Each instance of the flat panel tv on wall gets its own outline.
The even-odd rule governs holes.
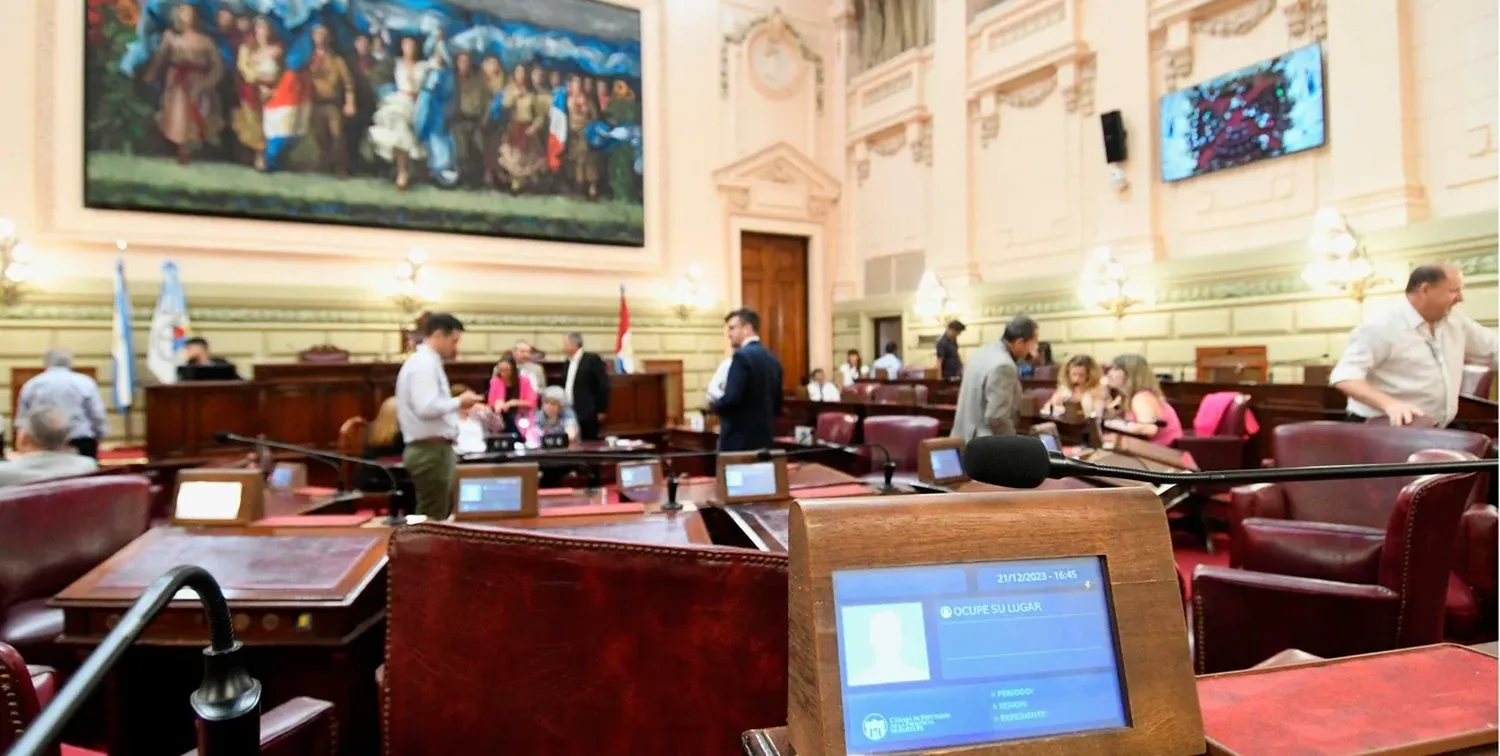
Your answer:
[[[1297,153],[1322,146],[1326,140],[1325,107],[1321,45],[1314,44],[1168,94],[1160,100],[1160,126],[1163,181],[1171,182],[1264,159]]]

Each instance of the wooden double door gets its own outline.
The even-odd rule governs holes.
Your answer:
[[[791,390],[802,384],[810,370],[808,342],[808,241],[806,237],[744,232],[741,241],[742,304],[759,314],[761,321],[760,335],[763,342],[782,361],[784,388]]]

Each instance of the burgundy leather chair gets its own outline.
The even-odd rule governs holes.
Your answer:
[[[35,661],[62,665],[72,654],[54,659],[52,642],[63,630],[63,612],[46,607],[46,601],[148,530],[151,502],[149,479],[139,476],[102,476],[0,488],[0,639]]]
[[[1497,627],[1497,615],[1500,611],[1497,600],[1497,576],[1500,572],[1500,520],[1494,504],[1471,504],[1462,519],[1459,547],[1456,551],[1457,560],[1451,575],[1445,634],[1448,638],[1473,643],[1495,640],[1500,631]],[[1468,612],[1463,604],[1464,587],[1473,598],[1473,608]]]
[[[918,384],[913,386],[914,396],[914,403],[918,405],[926,405],[928,402],[930,391],[928,386],[924,384]]]
[[[878,384],[870,394],[870,401],[882,403],[911,404],[916,404],[914,385],[906,384]]]
[[[853,385],[842,389],[841,394],[841,399],[846,402],[863,403],[872,401],[871,395],[876,389],[880,388],[883,384],[870,381],[857,382]]]
[[[1248,435],[1246,431],[1246,417],[1252,396],[1239,392],[1226,407],[1212,436],[1199,436],[1191,433],[1177,440],[1173,446],[1191,454],[1200,469],[1205,471],[1239,469],[1256,466],[1253,461],[1246,459]],[[1218,493],[1222,491],[1204,491],[1204,493]]]
[[[1328,658],[1436,643],[1443,639],[1445,597],[1455,539],[1474,484],[1474,474],[1425,476],[1403,487],[1384,528],[1290,520],[1252,518],[1240,524],[1247,547],[1241,569],[1199,565],[1193,575],[1195,665],[1199,674],[1248,668],[1285,649],[1294,648]]]
[[[815,439],[833,444],[848,445],[852,443],[859,421],[858,416],[850,413],[834,412],[823,412],[818,415],[814,435]]]
[[[262,715],[260,722],[261,736],[260,753],[264,756],[331,756],[337,752],[337,725],[332,704],[311,698],[295,698]],[[20,654],[11,646],[0,642],[0,753],[9,750],[38,715],[51,702],[60,686],[52,668],[26,665]],[[70,755],[95,754],[99,752],[68,745],[65,752]],[[55,747],[48,752],[48,756],[54,756],[61,751]],[[186,756],[197,756],[196,748]]]
[[[867,416],[863,423],[863,440],[867,443],[880,444],[888,450],[899,472],[914,472],[918,469],[919,447],[921,441],[937,437],[939,433],[939,423],[937,419],[923,416],[895,415]],[[884,456],[865,448],[858,453],[870,461],[870,472],[884,470]]]
[[[521,754],[688,754],[710,756],[738,753],[740,732],[785,719],[787,703],[787,564],[785,556],[721,547],[660,546],[548,535],[539,532],[425,524],[398,530],[390,547],[386,664],[383,678],[384,752],[393,756]]]
[[[1460,393],[1467,395],[1485,399],[1489,399],[1494,379],[1495,371],[1487,366],[1477,365],[1464,365]]]

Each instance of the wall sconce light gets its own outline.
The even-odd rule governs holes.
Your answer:
[[[412,249],[406,258],[396,264],[393,277],[392,298],[403,312],[410,314],[415,313],[436,297],[422,281],[422,273],[426,264],[425,253],[420,249]]]
[[[20,302],[33,278],[35,258],[30,246],[20,241],[15,224],[7,218],[0,218],[0,306],[10,307]]]
[[[1341,290],[1361,304],[1369,290],[1389,281],[1376,273],[1368,258],[1361,242],[1343,214],[1332,208],[1323,208],[1315,215],[1312,233],[1307,244],[1314,258],[1303,271],[1303,280],[1314,288]]]
[[[932,271],[928,270],[923,273],[914,296],[912,311],[919,321],[929,322],[934,321],[941,322],[950,308],[950,303],[947,290]]]
[[[1089,253],[1078,291],[1078,299],[1087,306],[1096,307],[1112,314],[1119,320],[1130,308],[1150,302],[1152,296],[1140,283],[1131,279],[1123,265],[1116,260],[1109,248],[1101,247]]]
[[[688,319],[697,308],[704,304],[704,296],[702,292],[702,280],[703,272],[701,266],[697,263],[691,263],[684,274],[676,281],[674,291],[674,311],[679,319],[684,320]]]

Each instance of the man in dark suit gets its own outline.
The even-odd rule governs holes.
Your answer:
[[[741,308],[730,313],[725,320],[726,335],[736,350],[732,358],[723,394],[710,408],[719,418],[719,451],[752,451],[768,448],[772,445],[777,419],[782,410],[783,390],[783,369],[777,357],[765,348],[758,335],[760,319],[757,313],[747,308]]]
[[[563,349],[568,358],[565,388],[569,404],[573,408],[579,427],[579,435],[582,440],[599,440],[609,404],[610,380],[603,360],[596,354],[584,351],[582,335],[575,332],[565,337]]]

